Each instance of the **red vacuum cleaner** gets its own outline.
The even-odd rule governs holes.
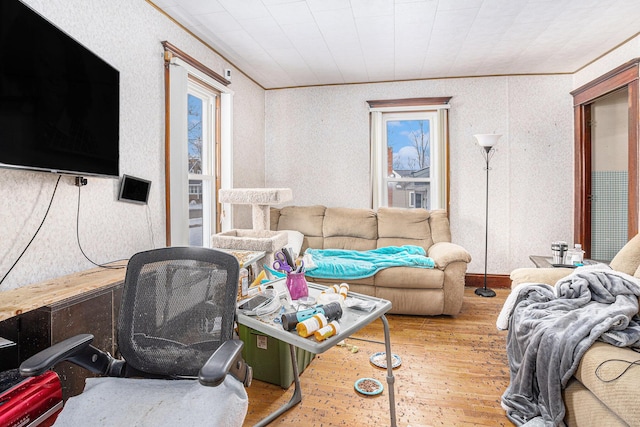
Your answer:
[[[48,371],[39,376],[26,378],[21,376],[18,369],[0,372],[0,427],[47,427],[52,426],[63,406],[62,387],[58,375],[52,371]]]

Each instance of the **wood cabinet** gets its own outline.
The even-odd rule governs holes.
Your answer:
[[[116,333],[118,316],[123,287],[124,269],[116,272],[95,270],[77,274],[46,282],[44,286],[48,292],[42,290],[42,284],[32,285],[12,291],[0,292],[0,315],[6,318],[0,322],[0,336],[16,342],[16,346],[0,349],[0,370],[16,368],[21,362],[39,351],[65,339],[80,333],[89,333],[95,335],[93,345],[112,354],[117,356],[117,344]],[[65,399],[78,394],[83,391],[85,379],[91,375],[88,371],[65,361],[55,368],[61,379],[63,387],[63,395]],[[15,308],[20,303],[15,301],[16,293],[22,294],[24,305],[28,310],[16,309],[13,316],[7,316],[6,307]],[[30,288],[42,303],[33,302],[29,293]]]

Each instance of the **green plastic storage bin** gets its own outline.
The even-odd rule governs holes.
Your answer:
[[[240,339],[244,342],[242,353],[244,359],[253,369],[253,378],[259,380],[278,385],[286,389],[293,383],[293,372],[289,344],[272,337],[259,332],[243,325],[238,325],[238,331]],[[315,356],[315,354],[296,347],[295,349],[299,373],[303,372],[305,368],[309,365]]]

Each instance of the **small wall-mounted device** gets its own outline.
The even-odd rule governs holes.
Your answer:
[[[121,182],[118,200],[123,201],[140,204],[147,204],[150,189],[151,181],[127,175],[123,175]]]
[[[226,80],[231,81],[231,69],[225,69],[224,72],[224,76]]]

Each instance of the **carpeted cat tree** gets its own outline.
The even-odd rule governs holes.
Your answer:
[[[241,250],[262,251],[266,252],[265,260],[268,266],[274,262],[273,253],[288,244],[288,236],[286,232],[278,231],[270,231],[270,206],[280,204],[292,200],[292,191],[288,188],[237,188],[233,189],[219,189],[219,199],[220,203],[239,204],[252,204],[252,223],[253,229],[234,229],[211,236],[212,247],[216,248]]]

